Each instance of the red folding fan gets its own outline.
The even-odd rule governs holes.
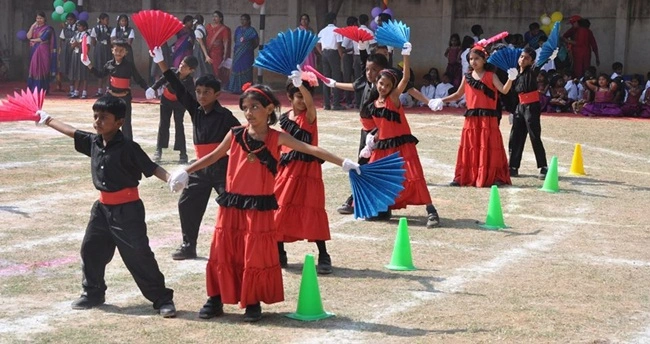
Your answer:
[[[168,13],[158,10],[144,10],[132,15],[133,21],[140,31],[150,50],[153,50],[154,47],[159,47],[182,29],[183,25],[179,19]]]
[[[502,40],[510,34],[506,31],[505,31],[498,34],[487,39],[482,39],[475,44],[485,47],[492,43]]]
[[[20,92],[21,93],[15,92],[13,96],[8,95],[6,100],[2,101],[0,104],[0,122],[27,121],[38,121],[41,117],[35,113],[42,108],[45,95],[45,90],[36,89],[33,93],[29,88]]]
[[[365,41],[369,41],[373,40],[373,35],[365,30],[362,29],[357,26],[346,26],[348,27],[338,28],[333,31],[339,34],[356,42]]]
[[[84,35],[82,39],[82,44],[81,48],[82,52],[82,60],[84,61],[88,60],[88,35]]]

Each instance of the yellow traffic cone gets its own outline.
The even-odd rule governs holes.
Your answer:
[[[584,170],[582,153],[581,150],[581,145],[577,143],[576,142],[572,161],[572,163],[570,168],[569,175],[579,176],[583,176],[586,175]]]
[[[304,321],[316,321],[334,316],[335,315],[324,311],[320,294],[317,278],[314,256],[311,254],[307,254],[304,263],[296,313],[287,314],[286,316],[293,319]]]

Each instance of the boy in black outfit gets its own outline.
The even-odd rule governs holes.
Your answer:
[[[124,262],[144,296],[153,303],[153,307],[165,318],[174,317],[176,312],[173,300],[173,290],[165,287],[165,281],[149,245],[144,206],[138,195],[138,185],[142,175],[149,177],[153,175],[166,182],[170,176],[165,169],[152,162],[138,144],[125,137],[120,129],[125,120],[126,106],[124,100],[106,94],[93,104],[95,134],[79,130],[53,118],[44,111],[39,111],[40,119],[39,124],[46,125],[74,139],[75,150],[91,157],[91,173],[94,186],[100,193],[99,200],[94,203],[81,247],[83,282],[83,292],[80,298],[72,303],[72,309],[88,309],[104,304],[106,287],[104,278],[106,265],[112,260],[116,246]]]
[[[154,55],[153,61],[158,64],[171,88],[175,90],[178,101],[185,107],[190,114],[193,125],[193,137],[197,159],[201,158],[216,148],[223,140],[232,127],[241,126],[240,122],[234,117],[231,111],[221,106],[218,100],[221,89],[220,81],[210,74],[198,78],[195,83],[195,91],[196,99],[186,88],[173,71],[169,69],[165,62],[161,49],[157,47],[153,51]],[[178,206],[183,238],[183,242],[179,249],[174,252],[172,256],[173,260],[196,259],[196,247],[200,225],[213,188],[219,194],[225,191],[226,173],[228,162],[227,156],[210,166],[189,175],[189,180],[179,199]]]
[[[163,148],[168,148],[169,142],[169,136],[170,120],[173,112],[175,127],[175,131],[174,150],[179,151],[179,164],[186,164],[188,160],[184,130],[183,120],[185,112],[185,107],[178,100],[176,93],[163,76],[150,87],[146,91],[146,99],[155,99],[155,92],[162,87],[164,87],[160,103],[160,118],[157,139],[156,151],[153,158],[156,163],[161,160]],[[181,62],[178,69],[172,68],[172,70],[190,94],[194,94],[195,88],[193,73],[198,65],[198,61],[196,57],[192,56],[186,56]]]
[[[110,76],[108,93],[116,97],[123,99],[126,105],[126,109],[122,131],[125,138],[133,139],[131,119],[132,109],[131,104],[132,96],[130,88],[130,80],[133,79],[142,89],[147,90],[147,83],[138,72],[134,65],[125,58],[128,53],[128,42],[121,40],[114,40],[112,49],[113,59],[108,61],[104,66],[101,66],[99,70],[93,67],[89,59],[83,60],[84,54],[81,55],[82,63],[88,67],[93,75],[99,78]]]

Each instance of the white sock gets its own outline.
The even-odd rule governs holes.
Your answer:
[[[82,92],[82,96],[86,97],[87,95],[87,91],[85,90],[83,91]]]

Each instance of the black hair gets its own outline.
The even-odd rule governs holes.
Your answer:
[[[603,77],[607,80],[607,84],[609,87],[609,84],[613,81],[610,79],[610,75],[609,75],[605,73],[600,73],[597,78],[597,80],[601,78],[602,77]]]
[[[623,64],[620,62],[614,62],[612,65],[612,69],[614,70],[621,69],[623,68]]]
[[[549,85],[552,87],[556,87],[556,82],[557,84],[558,80],[564,80],[563,76],[559,74],[554,74],[551,78]]]
[[[643,76],[640,74],[633,74],[630,80],[636,80],[640,83],[638,84],[643,84],[644,80],[645,81]]]
[[[360,16],[359,14],[359,21],[360,25],[366,25],[369,21],[369,16],[365,14],[361,14]]]
[[[240,18],[242,17],[246,19],[246,20],[250,22],[251,20],[251,19],[250,15],[245,13],[244,15],[243,13],[240,17]]]
[[[83,26],[87,31],[88,27],[88,23],[84,20],[79,20],[76,22],[76,26]]]
[[[483,33],[483,29],[482,29],[481,25],[476,24],[471,27],[471,31],[474,35],[478,36]]]
[[[247,98],[251,98],[261,103],[263,107],[267,107],[268,105],[273,104],[275,109],[269,116],[267,123],[269,125],[273,125],[277,123],[278,117],[277,112],[280,112],[281,103],[273,93],[271,89],[267,86],[262,84],[255,84],[250,87],[241,94],[239,100],[239,108],[243,111],[243,100]],[[259,90],[261,92],[253,91],[255,90]]]
[[[116,39],[112,42],[112,46],[115,47],[120,47],[124,48],[128,50],[128,47],[129,45],[127,41],[122,39]]]
[[[126,105],[125,101],[121,98],[113,96],[109,94],[105,94],[96,100],[92,107],[92,111],[101,111],[109,113],[114,115],[116,120],[125,118],[126,112]]]
[[[331,24],[335,21],[337,16],[336,13],[332,12],[328,12],[325,16],[325,23],[327,24]]]
[[[301,18],[306,17],[306,18],[310,23],[311,19],[310,21],[310,16],[308,14],[304,13],[300,15],[300,19],[303,19]]]
[[[539,36],[538,41],[539,42],[545,42],[549,39],[548,38],[545,34],[543,34]],[[541,47],[541,44],[540,45]]]
[[[393,83],[393,87],[390,92],[391,92],[395,89],[402,78],[402,73],[400,70],[392,68],[386,68],[379,72],[379,78],[385,76],[391,79]],[[363,105],[364,108],[368,107],[372,103],[379,98],[379,93],[376,87],[373,88],[369,95],[367,101]]]
[[[194,18],[190,15],[187,15],[183,18],[182,23],[185,24],[188,22],[193,22]]]
[[[77,18],[75,14],[73,13],[68,13],[66,16],[66,20],[71,18],[76,20]]]
[[[224,17],[222,12],[218,10],[215,10],[213,13],[213,15],[217,15],[220,19],[222,23],[224,18]]]
[[[290,79],[288,79],[286,85],[286,91],[289,98],[293,99],[294,94],[300,92],[299,88],[295,87]],[[313,96],[314,89],[309,83],[308,81],[304,80],[303,79],[302,84]]]
[[[195,86],[202,86],[207,87],[213,89],[215,93],[221,91],[221,84],[220,80],[215,77],[215,76],[211,74],[207,74],[198,78],[195,82]]]
[[[203,25],[204,23],[204,17],[202,15],[198,14],[194,16],[195,24],[199,24]]]
[[[189,56],[185,56],[182,61],[183,62],[191,69],[196,69],[196,68],[198,65],[198,60],[195,56],[191,55],[187,55]]]
[[[381,13],[379,16],[379,17],[381,20],[383,22],[381,23],[390,21],[392,18],[392,16],[390,14],[386,13]]]
[[[524,49],[523,47],[523,52],[527,54],[531,57],[532,61],[535,62],[537,56],[536,54],[536,50],[530,47],[525,47]]]
[[[366,62],[371,62],[375,64],[376,64],[383,69],[388,67],[389,65],[388,59],[383,55],[381,54],[377,54],[373,53],[368,56]]]
[[[473,46],[475,42],[473,38],[471,36],[465,35],[467,36],[464,36],[461,44],[461,48],[463,51]]]
[[[529,30],[540,29],[540,24],[536,22],[534,22],[529,25]]]
[[[107,13],[101,13],[98,18],[100,20],[102,20],[110,17],[109,16]]]
[[[454,33],[450,35],[449,44],[450,47],[452,43],[451,44],[452,39],[456,38],[456,39],[460,45],[461,42],[459,34],[455,33]]]
[[[119,24],[120,20],[124,18],[125,20],[126,18],[127,23],[126,27],[129,27],[129,17],[125,14],[120,14],[117,19],[117,26],[119,26]]]
[[[45,17],[45,12],[43,11],[38,11],[37,10],[36,15],[44,18],[47,19],[46,15]]]
[[[349,26],[353,26],[358,24],[358,18],[353,16],[349,16],[348,18],[347,16],[346,25]]]
[[[487,71],[494,71],[494,66],[487,61],[488,56],[485,50],[477,48],[472,48],[467,56],[469,62],[469,56],[472,52],[473,53],[479,56],[486,61],[485,62],[483,69]]]
[[[429,74],[424,74],[422,78],[424,79],[422,80],[426,80],[432,82],[433,80],[431,75]]]

